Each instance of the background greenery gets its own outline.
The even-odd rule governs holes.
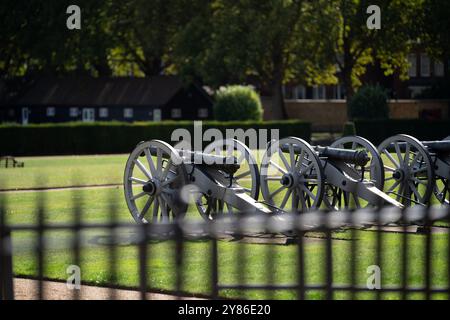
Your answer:
[[[397,134],[406,134],[411,135],[420,140],[441,140],[450,135],[450,120],[434,121],[428,121],[416,119],[387,119],[385,120],[355,120],[354,123],[356,130],[356,134],[366,138],[374,144],[377,145],[387,138]]]
[[[165,121],[160,122],[125,123],[117,122],[74,123],[31,125],[26,126],[16,125],[0,125],[0,155],[11,154],[15,156],[32,155],[55,155],[128,153],[132,151],[138,142],[156,139],[170,142],[174,129],[187,129],[194,140],[194,129],[192,121]],[[311,124],[298,120],[287,120],[285,121],[270,121],[266,122],[256,121],[237,121],[223,122],[211,121],[203,122],[203,133],[210,128],[218,129],[226,138],[226,130],[239,129],[247,130],[252,129],[268,129],[268,139],[270,139],[270,130],[279,130],[279,137],[294,136],[309,140],[311,135]]]
[[[369,66],[380,66],[386,75],[399,74],[401,78],[406,78],[409,65],[407,58],[412,49],[422,48],[434,58],[446,62],[450,56],[450,2],[446,0],[379,0],[375,2],[368,0],[297,0],[275,1],[248,0],[244,1],[224,0],[205,1],[201,0],[142,0],[102,1],[78,0],[82,15],[81,30],[71,31],[66,28],[66,9],[72,2],[68,0],[18,0],[0,2],[0,79],[12,80],[23,75],[16,88],[17,94],[38,76],[59,76],[87,74],[98,76],[152,76],[162,74],[181,74],[186,81],[197,81],[215,88],[232,83],[258,83],[267,89],[272,97],[273,117],[280,119],[286,116],[282,94],[282,84],[293,80],[305,85],[342,83],[349,98],[364,82],[364,75]],[[382,29],[370,31],[366,26],[368,5],[379,5],[382,13]],[[444,70],[448,80],[448,65]]]
[[[261,100],[257,92],[253,88],[244,86],[234,85],[225,87],[218,91],[215,96],[214,111],[214,116],[217,121],[229,121],[236,120],[240,121],[251,120],[258,121],[262,120],[263,112]]]

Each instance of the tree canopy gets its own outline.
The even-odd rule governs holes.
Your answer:
[[[348,97],[362,84],[367,66],[378,63],[387,75],[397,72],[406,78],[408,68],[407,55],[414,45],[424,45],[431,55],[445,62],[447,76],[450,51],[449,24],[450,6],[447,0],[253,0],[214,0],[210,1],[192,0],[146,0],[98,1],[80,0],[76,3],[81,9],[81,30],[66,29],[67,8],[72,2],[67,0],[16,0],[0,2],[0,78],[5,79],[21,76],[84,74],[96,76],[151,76],[161,74],[180,74],[188,81],[199,81],[214,88],[229,84],[256,82],[268,90],[272,98],[272,113],[276,119],[285,117],[282,90],[283,84],[290,82],[317,84],[343,83]],[[367,7],[376,3],[381,9],[381,29],[370,30],[365,24],[368,18]]]

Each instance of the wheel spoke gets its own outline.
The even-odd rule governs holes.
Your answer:
[[[398,180],[388,189],[388,193],[392,192],[400,183],[402,181]]]
[[[245,172],[238,175],[234,177],[236,181],[237,180],[238,180],[251,174],[251,171],[249,170]]]
[[[272,199],[274,199],[272,198],[284,189],[287,188],[283,185],[281,187],[269,195],[269,198]]]
[[[303,149],[301,149],[301,152],[299,158],[298,158],[296,166],[298,170],[301,170],[301,167],[303,163],[305,154],[305,150]]]
[[[133,201],[146,195],[146,192],[142,192],[138,194],[133,196],[132,198],[131,196],[131,200],[133,200]]]
[[[296,165],[295,158],[294,146],[291,144],[289,144],[289,152],[291,165],[290,168],[294,169]]]
[[[129,180],[135,182],[139,184],[147,184],[147,181],[137,178],[133,177],[130,177]]]
[[[149,197],[149,198],[146,203],[143,209],[139,215],[139,219],[142,219],[148,211],[153,202],[155,198],[153,197]]]
[[[282,168],[271,160],[268,162],[282,173],[282,174],[286,174],[287,172],[286,170]]]
[[[149,162],[150,171],[152,175],[156,175],[156,171],[152,157],[149,149],[148,148],[144,149],[144,150],[146,157],[148,164]]]
[[[161,177],[161,181],[163,181],[167,176],[173,163],[172,162],[171,158],[167,163],[165,168],[164,169],[164,170]]]
[[[162,150],[158,148],[157,151],[157,172],[158,176],[161,176],[162,170]]]
[[[399,148],[399,146],[397,142],[394,142],[394,146],[397,157],[399,161],[399,163],[403,162],[403,158],[401,154],[401,152]]]
[[[277,181],[281,180],[282,176],[267,176],[263,178],[267,181]]]
[[[412,192],[413,192],[416,197],[416,201],[417,200],[422,203],[423,201],[423,200],[422,196],[421,196],[416,188],[416,186],[410,181],[408,181],[409,187]]]
[[[292,192],[289,188],[286,193],[281,204],[280,203],[280,208],[283,209],[285,208],[283,207],[285,207],[290,195],[291,195]]]
[[[284,155],[283,151],[282,151],[280,147],[279,151],[279,155],[287,170],[291,169],[290,168],[290,166],[287,160]]]
[[[302,189],[307,193],[310,198],[314,200],[316,199],[316,195],[313,194],[311,190],[307,188],[304,184],[301,184],[300,187]]]
[[[400,168],[400,165],[399,164],[386,149],[382,151],[385,153],[385,154],[396,168]]]
[[[159,201],[158,197],[156,197],[154,203],[152,215],[153,216],[152,218],[154,223],[157,223],[158,217],[159,205]]]
[[[147,169],[140,161],[139,159],[135,159],[134,162],[138,167],[145,175],[148,179],[152,179],[152,175],[151,174]]]

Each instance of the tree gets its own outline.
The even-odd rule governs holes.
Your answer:
[[[110,19],[112,22],[111,29],[111,33],[115,38],[118,45],[115,51],[122,59],[130,61],[136,64],[141,72],[147,76],[153,76],[169,71],[173,64],[172,57],[172,51],[174,39],[178,33],[190,19],[194,16],[200,1],[176,0],[171,1],[161,0],[150,1],[142,0],[126,0],[122,1],[111,1],[109,12]]]
[[[450,46],[450,2],[446,0],[424,0],[423,11],[423,18],[421,26],[423,44],[426,47],[429,54],[436,59],[441,61],[444,65],[444,76],[447,84],[450,77],[449,70]]]
[[[347,99],[349,101],[357,88],[361,85],[360,77],[365,73],[367,64],[379,61],[387,76],[398,70],[404,78],[408,68],[407,56],[418,34],[415,19],[421,9],[421,0],[381,0],[376,3],[381,9],[381,29],[369,29],[366,24],[368,16],[367,9],[374,2],[366,0],[337,0],[336,6],[340,19],[340,29],[339,36],[336,40],[336,61],[339,67],[341,81],[344,85]]]
[[[336,18],[328,1],[284,0],[261,1],[253,0],[234,1],[230,0],[215,0],[207,8],[182,31],[176,50],[180,68],[204,79],[208,83],[216,87],[228,83],[244,82],[250,77],[255,77],[263,85],[270,88],[272,96],[272,114],[275,119],[286,118],[282,89],[283,82],[294,79],[307,82],[322,81],[332,81],[333,67],[330,63],[333,52],[332,42],[328,41],[335,29]]]

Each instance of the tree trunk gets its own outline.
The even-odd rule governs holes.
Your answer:
[[[271,112],[273,120],[282,120],[288,117],[285,108],[283,92],[282,88],[283,82],[283,71],[282,54],[274,54],[273,59],[273,68],[274,66],[273,74],[273,78],[271,83],[272,101],[272,112]]]
[[[271,112],[273,121],[274,120],[282,120],[286,118],[287,118],[286,110],[285,109],[283,93],[282,88],[282,81],[273,81],[272,88],[272,112]]]

